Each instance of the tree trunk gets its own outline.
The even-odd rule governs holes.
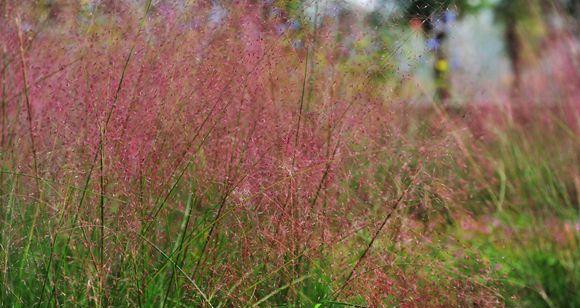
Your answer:
[[[510,16],[506,22],[505,33],[506,49],[507,55],[509,59],[512,71],[513,77],[511,87],[512,94],[517,94],[520,88],[521,84],[521,42],[517,32],[517,23],[515,17]]]
[[[436,34],[435,38],[437,41],[437,47],[435,50],[435,59],[433,69],[434,75],[434,79],[436,91],[436,98],[439,102],[443,102],[447,101],[450,97],[450,84],[449,63],[448,56],[443,46],[445,42],[447,37],[447,33],[443,30]]]
[[[444,47],[446,43],[448,35],[447,31],[448,29],[446,15],[442,16],[443,24],[436,25],[430,20],[423,22],[423,30],[426,38],[432,41],[431,48],[434,54],[434,60],[432,69],[435,87],[435,98],[437,102],[445,102],[451,97],[450,67],[447,53]]]

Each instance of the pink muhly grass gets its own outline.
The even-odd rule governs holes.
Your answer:
[[[378,243],[386,242],[411,252],[418,263],[434,273],[443,273],[445,264],[429,263],[419,257],[425,248],[418,243],[431,241],[429,232],[453,219],[471,192],[451,169],[473,174],[475,190],[485,190],[493,177],[493,163],[481,158],[482,145],[497,139],[494,129],[543,121],[556,128],[557,120],[534,117],[537,106],[514,106],[515,119],[507,117],[500,104],[466,107],[467,121],[440,111],[387,101],[372,90],[368,76],[342,73],[336,53],[339,47],[325,27],[305,36],[303,50],[290,45],[293,32],[277,33],[275,27],[284,17],[264,17],[265,4],[242,1],[216,8],[203,1],[194,5],[195,14],[163,3],[144,15],[123,1],[107,16],[71,23],[71,16],[52,19],[54,31],[45,31],[24,13],[20,31],[14,21],[0,19],[2,85],[6,88],[2,109],[2,149],[15,151],[14,170],[50,180],[56,191],[43,197],[60,207],[47,208],[47,215],[78,216],[83,234],[82,245],[94,249],[90,234],[99,234],[101,288],[106,289],[106,278],[115,270],[115,255],[143,254],[146,238],[165,249],[180,226],[164,226],[164,219],[175,213],[185,213],[188,206],[209,227],[201,231],[192,222],[183,228],[202,238],[200,247],[187,247],[199,257],[189,267],[188,279],[205,283],[204,290],[218,291],[236,285],[229,296],[239,303],[252,299],[243,291],[255,287],[250,269],[261,264],[265,275],[282,281],[299,279],[308,266],[323,256],[330,256],[328,267],[340,274],[331,277],[336,297],[362,295],[369,304],[379,306],[389,294],[405,300],[415,299],[418,304],[460,305],[471,301],[460,296],[474,296],[489,305],[495,296],[488,290],[478,289],[473,279],[446,279],[441,286],[418,288],[426,273],[398,268],[394,256],[374,252]],[[550,112],[578,132],[578,88],[560,81],[567,102]],[[562,62],[553,77],[561,81],[579,76]],[[229,239],[225,247],[235,252],[218,262],[220,237]],[[80,201],[63,197],[68,188],[82,190]],[[445,288],[459,290],[457,297],[444,301]],[[83,9],[72,4],[64,14],[81,14]],[[316,67],[319,57],[327,61],[326,74]],[[370,233],[370,241],[359,238],[362,231]],[[556,46],[553,54],[564,53],[565,47]],[[64,227],[53,221],[55,234]],[[27,59],[21,66],[14,65],[19,57]],[[425,136],[415,132],[427,124]],[[28,110],[21,108],[25,98]],[[67,213],[76,206],[78,213]],[[22,8],[9,6],[13,12]]]

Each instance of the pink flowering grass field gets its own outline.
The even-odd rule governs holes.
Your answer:
[[[396,52],[405,39],[393,39],[377,50],[376,43],[383,34],[371,34],[362,12],[323,15],[323,8],[339,1],[280,1],[27,1],[0,0],[0,307],[144,306],[231,307],[261,306],[318,307],[580,307],[580,70],[577,19],[553,31],[539,21],[525,21],[545,30],[540,38],[529,39],[522,48],[522,73],[517,88],[488,90],[485,83],[455,86],[451,97],[441,99],[397,68]],[[419,39],[423,36],[399,18],[384,29]],[[335,20],[345,15],[349,26]]]

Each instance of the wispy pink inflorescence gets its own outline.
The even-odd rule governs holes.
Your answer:
[[[222,204],[239,230],[226,230],[241,248],[240,262],[256,262],[257,251],[274,266],[318,254],[322,245],[331,246],[361,230],[376,230],[397,199],[401,201],[399,220],[384,234],[405,249],[414,249],[420,233],[453,216],[453,210],[438,205],[468,200],[469,188],[453,190],[468,185],[451,172],[452,168],[494,179],[492,163],[474,171],[471,160],[478,159],[477,143],[496,139],[495,130],[516,123],[523,126],[542,120],[547,128],[559,125],[552,115],[563,120],[577,134],[580,105],[579,73],[569,64],[575,60],[566,37],[556,41],[548,54],[550,73],[526,76],[528,88],[522,88],[522,97],[463,107],[464,116],[448,115],[438,107],[414,107],[404,102],[386,101],[383,87],[374,87],[366,73],[350,72],[338,53],[340,49],[330,29],[317,29],[324,34],[317,37],[305,30],[302,37],[291,31],[285,16],[270,14],[268,1],[238,1],[227,3],[200,1],[185,9],[176,3],[156,3],[146,15],[129,1],[111,2],[99,12],[72,3],[67,9],[41,22],[23,8],[8,6],[12,13],[23,16],[20,29],[14,21],[0,17],[0,84],[5,86],[2,135],[2,152],[18,152],[14,164],[21,173],[33,173],[33,150],[39,158],[39,176],[57,183],[68,183],[79,191],[89,182],[90,194],[82,210],[91,211],[102,188],[109,203],[121,204],[117,214],[124,228],[136,235],[146,223],[154,222],[153,210],[167,198],[167,209],[183,213],[185,200],[194,192],[201,201],[194,205],[212,211]],[[375,269],[373,262],[388,264],[398,261],[387,254],[377,254],[363,261],[356,273],[369,277],[352,282],[352,287],[362,291],[368,303],[379,305],[389,294],[427,304],[437,296],[435,288],[416,289],[419,275],[395,269]],[[526,98],[548,93],[558,93],[557,104],[539,107]],[[334,265],[347,273],[352,263],[352,256],[340,255]],[[24,68],[17,64],[20,55],[19,30],[24,34]],[[30,100],[32,126],[28,126],[24,102],[25,92]],[[240,274],[233,263],[219,268],[232,277]],[[457,287],[462,293],[472,289],[469,280]],[[482,229],[477,223],[467,220],[464,229]],[[28,140],[29,131],[37,142],[34,149]],[[472,143],[463,144],[461,137],[471,138]],[[359,237],[351,244],[359,251]],[[26,87],[22,68],[28,77]]]

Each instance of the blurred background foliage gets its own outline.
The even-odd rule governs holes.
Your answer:
[[[295,48],[310,48],[314,54],[328,52],[316,45],[316,37],[326,28],[330,28],[339,49],[335,55],[343,62],[345,71],[365,74],[374,83],[387,83],[389,87],[382,87],[381,93],[394,91],[400,96],[404,87],[401,82],[412,76],[412,83],[420,82],[423,90],[432,94],[435,100],[447,100],[453,97],[453,75],[461,75],[455,79],[468,78],[460,71],[468,71],[470,75],[486,75],[483,79],[501,80],[496,86],[518,90],[526,68],[541,60],[542,52],[548,45],[546,38],[566,32],[577,35],[579,10],[578,1],[572,0],[304,0],[255,0],[263,19],[277,23],[276,28],[280,33],[290,31],[295,39],[288,42]],[[68,10],[77,10],[80,18],[88,18],[87,22],[119,13],[125,9],[138,10],[142,5],[140,1],[132,0],[113,1],[109,0],[26,0],[39,22],[50,23]],[[460,28],[471,33],[473,37],[487,37],[487,41],[480,42],[476,47],[484,58],[486,54],[497,56],[494,52],[497,44],[502,45],[502,55],[509,64],[508,70],[481,72],[451,55],[461,54],[466,44],[474,43],[458,40],[448,41]],[[210,19],[218,23],[227,16],[227,1],[211,0],[201,5],[213,7]],[[156,7],[167,5],[180,8],[186,12],[201,2],[190,0],[161,1],[153,0],[150,14],[154,14]],[[492,23],[481,25],[465,25],[464,18],[493,14]],[[488,67],[502,65],[501,59],[496,59],[495,63],[489,63]],[[311,57],[317,59],[328,58],[325,54]],[[483,31],[496,32],[491,36],[484,36]],[[8,5],[9,0],[2,0],[3,6]],[[422,33],[421,38],[414,35],[417,31]],[[474,83],[480,80],[470,79]]]

